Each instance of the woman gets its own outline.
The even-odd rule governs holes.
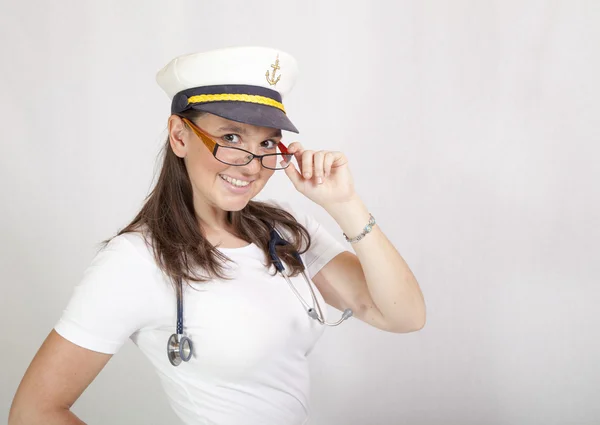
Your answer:
[[[295,60],[286,53],[267,48],[241,47],[187,55],[174,59],[158,73],[157,81],[172,100],[164,160],[159,180],[137,217],[114,237],[106,241],[77,286],[66,310],[32,361],[14,398],[9,424],[83,423],[68,409],[129,337],[154,364],[173,408],[185,424],[257,424],[298,425],[308,422],[308,382],[307,357],[327,323],[323,302],[345,312],[340,322],[352,315],[379,329],[400,333],[416,331],[425,325],[425,306],[420,288],[405,262],[379,228],[354,190],[346,157],[340,152],[305,150],[299,142],[284,146],[281,130],[297,132],[281,102],[294,85],[297,69]],[[325,209],[337,222],[357,254],[349,252],[310,217],[282,203],[253,201],[272,175],[282,169],[298,191]]]

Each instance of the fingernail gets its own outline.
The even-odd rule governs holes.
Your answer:
[[[310,173],[304,173],[304,177],[306,178],[310,178],[311,174],[310,176]]]
[[[317,180],[318,180],[318,184],[322,184],[323,182],[323,181],[322,177],[318,177]]]

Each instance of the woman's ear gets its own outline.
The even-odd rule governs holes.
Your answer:
[[[186,141],[187,129],[184,122],[179,116],[175,115],[171,115],[168,121],[168,125],[169,137],[170,145],[173,151],[178,157],[183,158],[187,155],[187,151],[188,145]]]

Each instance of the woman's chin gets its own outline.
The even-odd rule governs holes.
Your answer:
[[[240,195],[232,197],[226,197],[221,200],[220,205],[223,210],[228,211],[239,211],[243,209],[253,197],[247,196],[238,196]]]

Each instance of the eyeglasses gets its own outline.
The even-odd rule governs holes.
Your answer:
[[[228,165],[239,166],[243,166],[248,164],[256,158],[259,159],[263,167],[274,170],[279,170],[287,168],[292,160],[294,154],[289,154],[287,148],[282,142],[278,142],[277,146],[282,153],[277,153],[258,155],[246,150],[239,148],[220,145],[210,136],[188,119],[180,116],[180,117],[194,132],[202,141],[206,147],[210,150],[215,158],[221,162]]]

